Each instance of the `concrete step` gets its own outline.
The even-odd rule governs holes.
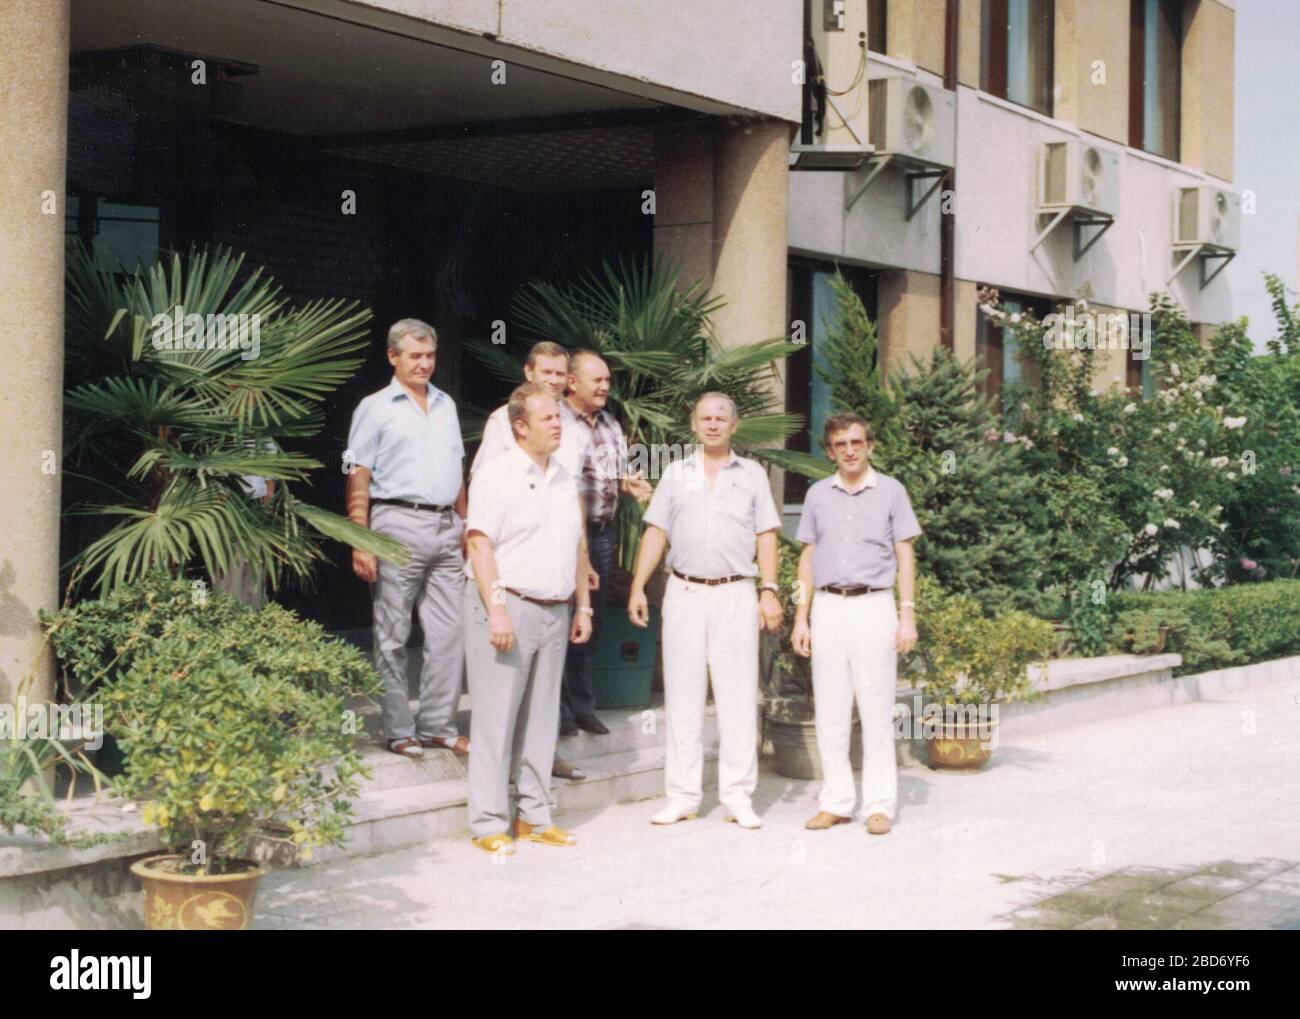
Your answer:
[[[573,764],[624,752],[662,746],[666,718],[661,704],[645,709],[614,709],[598,711],[598,715],[610,730],[610,734],[597,736],[581,731],[574,736],[562,737],[557,741],[557,756]],[[423,760],[414,761],[388,751],[379,733],[377,720],[372,740],[363,746],[363,758],[373,772],[373,778],[364,784],[363,789],[392,789],[466,777],[465,761],[446,750],[426,750]],[[711,704],[705,719],[704,741],[717,744],[716,718]],[[460,731],[470,733],[470,711],[464,711]]]
[[[353,804],[353,822],[347,827],[345,845],[317,851],[310,861],[299,861],[294,846],[282,839],[267,837],[260,839],[255,855],[278,866],[311,865],[349,857],[379,853],[467,834],[467,763],[448,751],[426,752],[425,760],[413,761],[394,755],[377,742],[363,753],[375,772]],[[552,800],[557,821],[570,812],[588,811],[609,805],[652,798],[662,795],[665,752],[663,708],[657,707],[645,715],[619,711],[598,712],[612,733],[598,737],[583,733],[560,740],[557,751],[569,763],[582,768],[588,776],[585,780],[552,779]],[[705,788],[715,788],[718,732],[714,705],[708,704],[704,721]]]

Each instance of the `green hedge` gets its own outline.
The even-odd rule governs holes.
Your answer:
[[[1113,613],[1180,611],[1190,620],[1194,640],[1187,642],[1175,639],[1169,650],[1183,654],[1185,660],[1176,674],[1186,674],[1209,670],[1225,664],[1221,657],[1201,650],[1212,642],[1220,641],[1239,655],[1244,662],[1256,662],[1300,653],[1300,580],[1278,580],[1190,591],[1166,591],[1150,593],[1113,593],[1107,601]]]

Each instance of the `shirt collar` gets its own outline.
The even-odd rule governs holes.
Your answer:
[[[873,467],[869,465],[864,478],[858,489],[850,489],[847,487],[838,471],[832,476],[831,486],[839,488],[849,494],[853,494],[864,489],[876,487],[878,476]]]
[[[394,375],[387,389],[390,398],[405,397],[409,399],[410,394]],[[426,382],[426,395],[431,403],[435,402],[445,394],[430,382]]]
[[[514,461],[517,468],[525,472],[541,476],[548,482],[555,476],[556,472],[563,469],[554,452],[548,457],[547,468],[544,474],[535,462],[516,440],[511,449],[506,455],[514,457]]]
[[[704,460],[702,445],[694,451],[692,458],[693,462],[696,469],[702,469]],[[740,460],[733,446],[729,451],[729,455],[728,460],[724,467],[730,467],[736,465]]]
[[[572,406],[568,397],[563,397],[560,402],[562,412],[570,419],[582,421],[592,427],[602,421],[607,412],[607,408],[599,408],[594,414],[586,415]]]

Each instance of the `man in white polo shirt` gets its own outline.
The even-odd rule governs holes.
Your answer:
[[[652,823],[669,824],[696,817],[702,796],[703,718],[708,687],[712,683],[720,732],[719,798],[727,810],[727,819],[751,829],[762,825],[750,802],[757,779],[757,719],[759,626],[777,633],[783,618],[776,581],[778,565],[777,536],[781,524],[766,471],[754,461],[737,457],[730,444],[738,423],[734,402],[723,393],[707,393],[696,402],[691,424],[700,448],[691,457],[671,463],[663,474],[643,518],[646,524],[629,601],[629,615],[634,625],[648,625],[648,606],[644,588],[668,544],[671,575],[664,596],[662,633],[667,730],[665,777],[667,805],[652,818]],[[761,572],[763,593],[757,595],[753,577]]]
[[[591,635],[591,612],[587,580],[589,572],[581,508],[574,479],[553,454],[560,444],[562,422],[558,402],[543,386],[528,383],[514,390],[506,407],[517,445],[511,450],[486,462],[473,477],[469,493],[467,570],[473,581],[466,589],[464,615],[466,660],[472,709],[473,750],[469,762],[469,830],[475,846],[491,852],[512,852],[515,839],[555,846],[574,845],[575,837],[551,822],[549,783],[557,735],[562,674],[568,642],[584,643]],[[511,787],[516,792],[517,816],[510,828]],[[576,611],[570,620],[570,599],[576,600]]]
[[[870,834],[888,833],[898,800],[893,720],[897,657],[916,647],[913,540],[922,533],[904,487],[894,478],[878,473],[869,465],[874,441],[868,422],[851,411],[831,416],[825,423],[824,444],[838,471],[809,487],[796,537],[804,545],[797,573],[804,596],[797,600],[792,645],[798,654],[811,657],[815,700],[815,727],[823,774],[819,812],[805,824],[808,829],[823,830],[851,820],[856,797],[849,752],[854,699],[862,725],[864,760],[862,784],[863,811]],[[902,614],[895,613],[893,589],[897,578]]]

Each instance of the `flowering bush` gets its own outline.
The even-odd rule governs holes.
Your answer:
[[[1016,337],[1032,384],[1018,384],[1013,390],[1005,424],[1023,442],[1029,472],[1038,480],[1042,502],[1049,507],[1054,577],[1068,590],[1098,578],[1112,591],[1145,574],[1148,584],[1163,575],[1171,557],[1184,547],[1207,548],[1218,554],[1215,564],[1200,578],[1207,581],[1222,572],[1225,523],[1221,515],[1240,473],[1233,469],[1234,432],[1250,417],[1219,393],[1213,369],[1214,352],[1200,344],[1182,313],[1166,296],[1152,300],[1151,362],[1161,387],[1152,399],[1142,400],[1123,388],[1101,389],[1115,380],[1097,378],[1096,352],[1086,349],[1059,349],[1044,342],[1045,324],[1022,312],[1016,319],[986,302],[985,313]]]

